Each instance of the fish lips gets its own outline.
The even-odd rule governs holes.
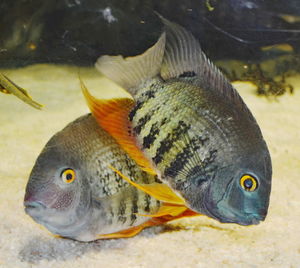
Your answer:
[[[218,210],[220,210],[224,207],[222,205],[218,205],[218,209],[213,209],[209,208],[209,205],[205,204],[206,212],[207,215],[217,220],[222,223],[233,223],[235,224],[247,226],[252,225],[257,225],[262,221],[265,219],[266,215],[249,213],[244,213],[242,214],[237,212],[233,210],[228,210],[226,207],[226,214],[222,213],[221,215]]]
[[[70,230],[72,231],[76,226],[73,218],[71,216],[71,221],[64,221],[71,215],[67,213],[69,212],[58,212],[56,209],[47,207],[45,204],[39,201],[24,201],[25,211],[35,222],[44,226],[51,232],[58,235],[62,235]]]
[[[43,219],[46,215],[49,209],[45,204],[40,201],[32,200],[28,201],[24,201],[25,213],[27,214],[35,220],[36,222],[41,223],[43,222]]]
[[[46,207],[42,202],[36,201],[25,201],[24,204],[26,213],[30,215],[31,214],[35,212],[35,211],[39,212],[45,209],[46,209]]]

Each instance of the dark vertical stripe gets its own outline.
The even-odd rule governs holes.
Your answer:
[[[134,162],[128,157],[126,157],[125,160],[126,165],[129,172],[128,171],[129,175],[128,173],[129,178],[131,178],[134,182],[137,178],[135,177],[137,176],[136,171],[136,166],[135,162]],[[123,177],[122,180],[124,181]]]
[[[150,212],[150,205],[151,199],[150,195],[146,194],[145,193],[144,202],[145,200],[145,204],[144,208],[145,212]]]
[[[190,142],[183,148],[182,152],[180,152],[176,155],[174,160],[170,163],[169,167],[166,168],[164,173],[166,176],[175,177],[177,176],[179,172],[183,170],[185,165],[189,162],[190,158],[193,157],[193,156],[200,147],[199,139],[195,138],[188,141]]]
[[[150,99],[155,97],[155,91],[151,89],[141,94],[141,99],[139,99],[136,103],[135,107],[133,108],[129,114],[129,118],[131,122],[139,109],[140,110],[146,102]],[[151,86],[150,89],[152,86],[151,84]]]
[[[157,135],[158,135],[160,130],[159,131],[158,122],[154,123],[156,124],[153,124],[148,135],[143,138],[143,148],[148,149],[149,149],[152,144],[153,144],[155,140]]]
[[[164,124],[168,121],[167,118],[163,118],[163,120],[159,122],[154,123],[151,127],[150,131],[148,135],[144,137],[143,142],[143,148],[148,149],[151,147],[158,136],[161,128]]]
[[[170,164],[168,168],[166,168],[164,174],[167,176],[175,177],[183,170],[185,166],[194,155],[200,147],[204,145],[204,144],[208,139],[209,138],[202,139],[196,138],[192,138],[194,139],[191,139],[189,144],[188,144],[184,147],[182,152],[178,153],[175,158]],[[187,175],[190,176],[194,176],[196,175],[190,172],[202,172],[203,173],[209,164],[210,164],[214,161],[217,154],[217,150],[212,150],[207,154],[210,154],[206,157],[197,165],[191,168],[191,171],[187,171]]]
[[[180,139],[180,137],[184,134],[189,130],[191,126],[186,124],[182,121],[179,121],[177,126],[175,127],[177,128],[172,129],[165,139],[160,142],[160,145],[156,152],[156,154],[153,159],[153,161],[156,165],[160,163],[163,159],[164,154],[170,151],[174,143],[175,142]]]
[[[131,214],[130,218],[131,216],[131,224],[129,225],[133,225],[134,221],[135,223],[136,217],[137,219],[136,213],[138,213],[138,190],[137,188],[133,188],[132,193],[132,201]]]
[[[147,113],[144,117],[140,118],[138,122],[137,121],[137,125],[134,128],[135,134],[138,134],[136,135],[140,134],[140,133],[142,129],[151,118],[154,112],[153,110],[152,113]]]
[[[126,211],[126,203],[121,201],[119,206],[118,213],[118,221],[122,222],[124,224],[126,221],[126,217],[124,216]]]
[[[134,117],[135,116],[137,111],[143,106],[144,102],[142,101],[137,101],[136,105],[134,107],[129,114],[129,120],[132,121]]]

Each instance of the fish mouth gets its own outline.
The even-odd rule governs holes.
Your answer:
[[[232,223],[245,226],[254,225],[258,225],[262,220],[263,222],[266,216],[266,213],[259,214],[255,213],[241,213],[233,209],[223,208],[221,203],[222,199],[214,205],[207,202],[203,202],[203,205],[205,212],[206,215],[222,223]],[[220,211],[224,211],[224,213],[220,213]],[[204,199],[208,200],[207,198]]]
[[[24,204],[25,208],[25,212],[29,215],[33,217],[33,216],[37,216],[40,213],[46,209],[46,205],[39,201],[25,201]]]
[[[210,217],[222,223],[232,223],[245,226],[253,225],[257,225],[266,218],[264,217],[266,216],[262,215],[249,213],[243,214],[243,215],[234,211],[230,210],[231,211],[226,211],[230,216],[231,217],[227,217],[223,215],[222,215],[213,209],[209,209],[206,204],[204,205],[206,214]]]

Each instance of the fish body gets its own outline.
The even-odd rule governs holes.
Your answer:
[[[120,134],[114,132],[113,128],[118,126],[118,119],[113,125],[106,124],[101,118],[101,111],[98,115],[98,123],[106,128],[132,157],[139,163],[139,158],[127,144],[134,136],[135,140],[132,145],[142,152],[149,161],[149,168],[157,172],[161,180],[172,188],[174,192],[184,199],[187,207],[199,213],[204,214],[220,221],[245,225],[256,224],[265,218],[268,210],[272,171],[270,155],[257,122],[237,92],[223,75],[204,55],[197,40],[182,27],[162,18],[165,27],[165,31],[154,46],[141,55],[135,57],[107,56],[100,57],[95,65],[98,70],[130,92],[134,99],[131,108],[126,107],[128,132],[126,141],[126,133]],[[91,110],[96,116],[105,104],[99,100],[92,99],[86,95]],[[123,126],[125,122],[120,122],[119,127]]]
[[[140,169],[133,160],[129,158],[112,137],[99,127],[92,115],[85,115],[72,122],[51,138],[37,159],[30,176],[26,189],[24,203],[26,213],[32,217],[35,221],[43,225],[54,234],[82,241],[89,241],[102,238],[109,238],[128,237],[137,233],[146,227],[159,224],[181,216],[183,209],[173,217],[166,213],[160,217],[152,218],[148,216],[156,213],[164,207],[161,202],[132,186],[107,166],[112,165],[123,173],[136,178],[138,183],[147,184],[157,182],[157,177],[146,173]]]
[[[228,102],[214,92],[203,90],[197,85],[197,78],[186,77],[163,81],[157,78],[151,81],[148,86],[139,90],[136,96],[137,104],[129,115],[135,135],[142,151],[148,156],[161,175],[162,180],[169,185],[186,200],[189,207],[199,212],[221,220],[225,222],[231,222],[234,214],[234,219],[242,224],[256,223],[266,216],[266,203],[269,197],[269,184],[260,183],[261,188],[256,190],[265,193],[259,196],[259,192],[254,194],[246,193],[249,201],[241,195],[245,190],[240,187],[240,179],[245,174],[252,174],[259,179],[269,175],[266,166],[270,163],[266,146],[254,119],[247,110],[236,109]],[[219,210],[228,206],[227,202],[238,202],[232,205],[238,208],[219,215]],[[250,216],[240,220],[240,212],[248,212]],[[237,206],[242,200],[246,208]],[[226,188],[230,196],[223,196]]]

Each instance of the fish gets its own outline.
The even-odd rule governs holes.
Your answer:
[[[12,81],[5,75],[0,73],[0,92],[7,94],[13,94],[24,102],[37,109],[40,109],[44,106],[33,100],[26,90],[22,88],[17,85]]]
[[[143,184],[161,184],[157,177],[144,171],[131,159],[111,136],[99,126],[92,115],[88,114],[83,116],[68,124],[65,128],[54,135],[47,143],[35,162],[27,183],[24,200],[25,211],[33,220],[42,225],[55,235],[85,242],[99,239],[120,238],[132,237],[147,227],[158,225],[175,219],[200,215],[183,206],[161,202],[128,183],[110,168],[110,164],[116,167],[123,173],[136,178],[136,183]]]
[[[95,65],[97,70],[131,94],[134,99],[124,98],[107,101],[94,97],[83,84],[82,89],[89,107],[99,124],[116,139],[121,146],[142,169],[157,176],[170,190],[182,200],[182,205],[200,214],[205,215],[222,223],[233,223],[241,225],[253,225],[265,220],[268,210],[271,191],[272,171],[271,157],[258,123],[234,87],[206,56],[202,50],[198,40],[185,28],[166,19],[159,15],[164,25],[164,30],[156,43],[142,54],[130,57],[104,55],[99,57]],[[145,185],[139,188],[158,198],[164,194],[161,189]],[[125,176],[128,182],[133,181],[134,177]],[[109,114],[110,120],[105,120]]]

